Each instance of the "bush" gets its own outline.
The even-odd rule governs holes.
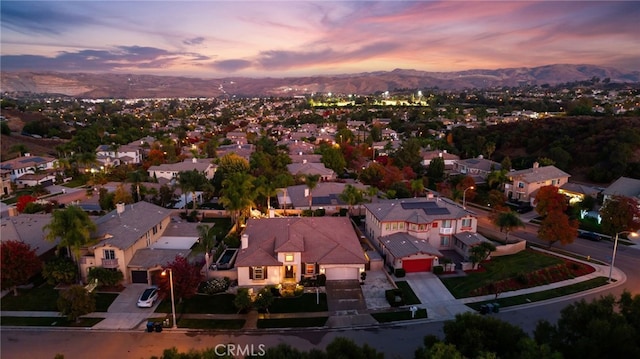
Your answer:
[[[313,211],[308,209],[306,209],[302,211],[301,214],[302,217],[312,217],[313,215]]]
[[[344,217],[348,216],[347,215],[348,209],[346,208],[341,208],[339,212],[339,216]]]
[[[223,278],[214,278],[207,281],[201,291],[206,294],[211,295],[224,292],[229,288],[230,284],[230,280],[227,276]]]
[[[406,273],[404,269],[402,268],[396,268],[394,273],[396,277],[401,278],[401,277],[405,277]]]
[[[226,237],[223,241],[228,248],[239,248],[241,243],[240,239],[240,235],[236,233],[235,233]]]
[[[390,289],[385,291],[385,297],[389,304],[393,307],[398,307],[404,305],[404,299],[402,290],[398,289]]]
[[[47,282],[52,285],[63,284],[72,284],[76,282],[78,270],[77,266],[71,259],[63,257],[56,257],[45,264],[43,268],[43,277],[46,278]]]
[[[318,217],[322,217],[325,216],[326,212],[325,209],[321,208],[320,209],[316,209],[314,212],[314,216]]]
[[[433,267],[433,273],[437,275],[443,274],[444,272],[444,267],[442,265],[438,265]]]
[[[112,270],[100,267],[90,268],[88,275],[88,280],[91,281],[97,280],[99,285],[110,286],[115,286],[119,284],[123,281],[124,277],[123,273],[119,270]]]
[[[519,273],[516,277],[517,282],[523,285],[524,285],[528,284],[529,280],[529,279],[526,274],[522,273]]]
[[[316,282],[318,286],[325,286],[326,282],[326,276],[325,274],[321,274],[317,276]]]

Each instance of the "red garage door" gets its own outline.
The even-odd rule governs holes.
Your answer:
[[[407,273],[416,272],[424,272],[431,271],[432,261],[431,257],[426,259],[403,260],[403,268]]]

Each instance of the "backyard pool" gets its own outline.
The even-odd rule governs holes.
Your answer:
[[[228,248],[223,251],[223,252],[220,257],[216,262],[215,265],[217,269],[228,269],[233,268],[233,267],[238,250],[237,248]]]

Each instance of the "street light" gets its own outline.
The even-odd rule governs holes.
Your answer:
[[[632,237],[637,237],[638,233],[637,232],[629,231],[623,231],[616,233],[613,250],[612,259],[611,261],[608,279],[609,284],[611,281],[612,275],[612,271],[614,266],[616,255],[619,236],[621,234],[628,234]]]
[[[463,209],[466,209],[466,194],[467,190],[472,190],[476,188],[473,186],[471,186],[467,188],[463,191]]]
[[[172,270],[171,268],[166,268],[161,274],[162,276],[166,276],[166,272],[169,272],[170,290],[171,295],[172,313],[173,320],[172,327],[173,329],[177,329],[176,314],[175,310],[174,289],[173,283]]]

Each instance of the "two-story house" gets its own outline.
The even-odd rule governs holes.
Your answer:
[[[81,273],[84,282],[87,278],[88,270],[93,267],[101,267],[121,271],[124,275],[125,282],[148,283],[149,279],[147,270],[131,269],[129,265],[137,251],[150,247],[159,240],[170,223],[171,210],[163,208],[147,202],[143,201],[128,205],[118,204],[116,210],[110,212],[94,221],[97,227],[96,231],[93,236],[98,241],[85,249],[80,261]]]
[[[328,280],[360,279],[360,273],[365,271],[366,258],[358,237],[349,219],[345,217],[288,217],[284,218],[249,219],[241,238],[241,247],[235,263],[238,273],[238,286],[260,286],[299,282],[302,277],[313,277],[323,273]]]
[[[469,235],[485,240],[482,236],[476,235],[477,221],[477,216],[472,212],[465,209],[460,205],[448,199],[430,195],[426,198],[418,198],[384,201],[366,204],[365,232],[383,256],[387,265],[393,268],[403,268],[407,272],[430,271],[433,266],[439,263],[438,258],[443,256],[440,250],[454,250],[464,257],[469,257],[468,249],[474,242],[467,240]]]
[[[202,159],[193,158],[189,159],[186,159],[182,162],[170,164],[163,164],[156,166],[149,166],[148,173],[150,177],[158,179],[172,180],[177,178],[179,172],[186,171],[191,171],[195,170],[205,175],[208,180],[212,179],[215,173],[217,166],[211,161],[214,160],[210,158]]]
[[[532,168],[522,170],[507,172],[508,181],[505,185],[504,193],[509,199],[523,202],[527,202],[533,205],[533,200],[538,189],[544,186],[552,185],[558,188],[568,182],[570,175],[554,166],[546,166],[540,167],[536,161]]]
[[[13,183],[18,183],[16,180],[23,176],[28,174],[45,173],[51,173],[54,171],[56,159],[48,156],[34,156],[28,153],[23,156],[8,160],[0,163],[0,168],[3,172],[3,176],[9,178]]]
[[[120,164],[140,164],[142,161],[142,150],[139,146],[133,145],[123,145],[119,146],[109,145],[101,145],[96,148],[96,158],[99,163],[106,167],[120,166]]]
[[[454,161],[453,172],[472,177],[476,184],[485,183],[488,176],[492,171],[500,170],[502,168],[500,163],[486,159],[481,156],[476,158],[460,159]]]

